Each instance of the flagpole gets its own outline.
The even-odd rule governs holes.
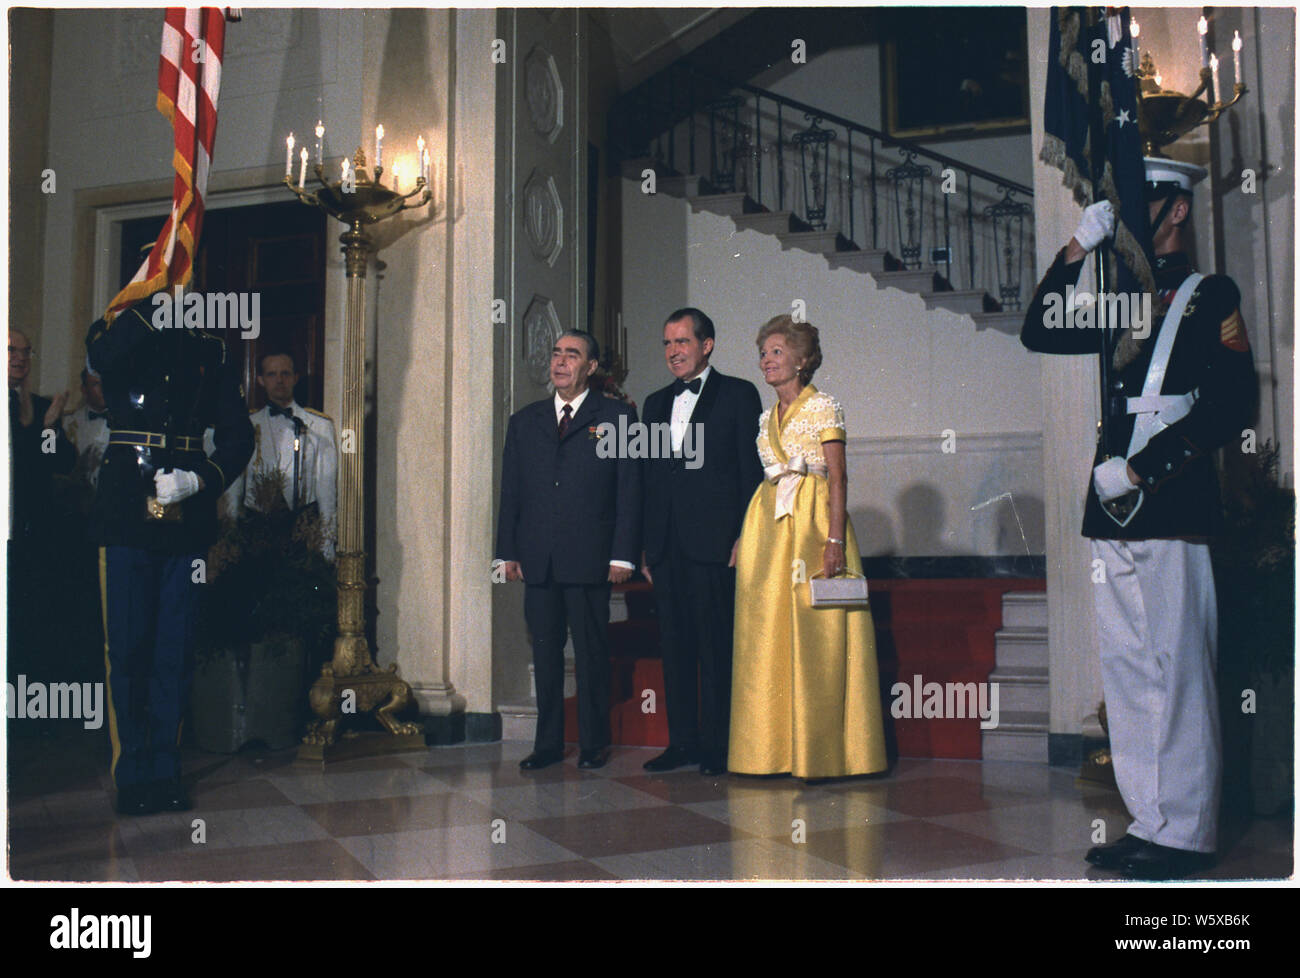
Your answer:
[[[1099,338],[1100,440],[1103,458],[1111,458],[1109,423],[1110,353],[1109,333],[1105,319],[1106,302],[1102,300],[1109,285],[1106,259],[1109,248],[1104,239],[1094,251],[1096,290],[1096,302],[1094,306]],[[1088,72],[1089,82],[1090,134],[1092,181],[1092,204],[1102,201],[1102,179],[1105,163],[1105,124],[1100,107],[1100,72],[1094,69]],[[1097,25],[1103,23],[1098,8],[1092,7],[1088,11],[1090,37],[1095,36]]]

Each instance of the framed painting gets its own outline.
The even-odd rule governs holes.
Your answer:
[[[963,7],[959,8],[912,8],[899,12],[892,18],[881,61],[885,130],[889,135],[905,139],[945,139],[1029,130],[1026,15],[1024,8]]]

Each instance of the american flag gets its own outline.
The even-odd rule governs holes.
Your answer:
[[[224,51],[225,20],[240,20],[238,8],[166,9],[159,68],[157,108],[172,123],[174,183],[172,208],[152,250],[129,283],[110,304],[104,318],[111,322],[118,312],[159,290],[191,282],[192,264],[200,234],[217,120],[217,108]]]

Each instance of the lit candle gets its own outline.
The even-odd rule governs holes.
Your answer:
[[[295,139],[291,131],[287,138],[286,143],[287,148],[286,155],[286,161],[285,180],[291,179],[292,174],[292,169],[293,151],[295,143]]]
[[[1241,85],[1241,57],[1242,41],[1238,31],[1234,31],[1234,38],[1232,44],[1234,63],[1234,80],[1237,85]]]
[[[305,181],[308,157],[308,151],[306,147],[303,147],[300,152],[300,169],[298,185],[300,189],[305,188]]]
[[[1135,19],[1131,19],[1130,23],[1132,43],[1132,66],[1135,73],[1140,64],[1140,56],[1138,39],[1140,34],[1139,22]]]
[[[1212,53],[1210,56],[1210,65],[1212,73],[1213,83],[1213,88],[1211,94],[1211,102],[1217,100],[1220,90],[1218,72],[1219,62],[1216,55]]]
[[[1154,75],[1154,81],[1158,90],[1160,90],[1162,82],[1162,76],[1158,73]]]
[[[384,134],[384,126],[381,124],[376,127],[376,154],[375,165],[377,169],[382,168],[382,145]]]
[[[316,161],[318,166],[323,166],[323,138],[325,131],[322,121],[319,119],[315,128],[316,142]]]
[[[1207,40],[1208,22],[1203,15],[1199,20],[1197,25],[1201,55],[1203,67],[1208,65],[1208,55]]]
[[[428,176],[427,170],[425,148],[425,142],[423,136],[419,135],[417,138],[417,166],[420,178],[427,180]]]
[[[430,177],[430,157],[427,148],[422,151],[422,162],[423,170],[426,182],[431,182]]]
[[[349,173],[350,162],[348,158],[344,157],[341,163],[342,178],[343,182],[347,182]]]
[[[392,169],[392,178],[393,186],[392,188],[394,192],[400,193],[400,168],[399,164],[395,163]]]

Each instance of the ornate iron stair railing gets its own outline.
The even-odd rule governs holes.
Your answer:
[[[617,161],[650,157],[664,173],[699,175],[714,193],[744,192],[768,210],[791,210],[798,219],[814,229],[826,229],[834,221],[853,247],[889,251],[907,268],[940,270],[949,287],[984,290],[1005,310],[1020,309],[1027,261],[1032,257],[1032,188],[922,146],[768,90],[722,78],[680,61],[619,99],[611,110],[610,125]],[[707,147],[708,163],[701,158],[700,143]]]

